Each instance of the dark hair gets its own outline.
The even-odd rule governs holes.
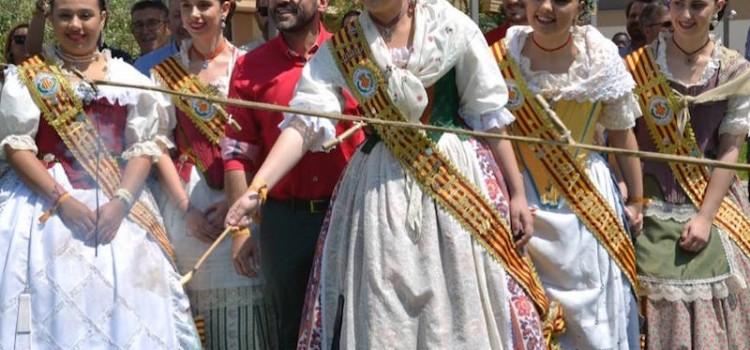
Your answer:
[[[160,0],[140,0],[133,5],[130,12],[132,17],[132,15],[134,12],[147,9],[154,9],[159,10],[164,18],[168,18],[169,14],[169,10],[167,6]]]
[[[339,24],[343,27],[345,24],[346,20],[350,17],[355,16],[359,16],[361,13],[361,11],[357,9],[351,9],[345,13],[341,18],[341,23]]]
[[[614,40],[619,37],[624,37],[628,39],[629,40],[630,38],[628,34],[624,32],[617,32],[612,36],[612,40]]]
[[[723,20],[726,13],[726,9],[728,8],[729,4],[729,0],[725,0],[725,4],[724,5],[717,13],[717,19],[719,22]],[[710,23],[709,28],[712,32],[715,28],[715,27],[714,23]]]
[[[15,64],[11,49],[14,34],[18,29],[27,28],[29,27],[27,23],[20,23],[11,28],[6,37],[4,56],[5,62],[9,64]]]
[[[629,2],[626,7],[626,17],[629,17],[633,5],[637,2],[648,4],[651,4],[656,3],[660,0],[633,0]]]
[[[230,22],[235,11],[236,7],[236,1],[234,0],[219,0],[219,3],[222,4],[226,2],[230,2],[230,6],[226,20],[228,24]]]
[[[652,3],[645,6],[642,11],[639,18],[639,23],[643,26],[647,22],[651,22],[658,16],[662,16],[666,14],[668,10],[663,4],[659,3]]]
[[[106,1],[107,0],[98,0],[98,4],[101,11],[105,11],[107,10]],[[55,0],[49,0],[49,7],[51,11],[54,7]]]

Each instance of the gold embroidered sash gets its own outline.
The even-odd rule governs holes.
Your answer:
[[[520,144],[521,154],[526,157],[521,160],[527,165],[527,171],[532,172],[539,178],[539,173],[548,174],[545,178],[566,201],[569,207],[609,253],[630,282],[637,297],[638,283],[636,272],[635,253],[631,239],[614,209],[598,190],[586,173],[584,166],[587,153],[580,151],[573,151],[565,147]],[[508,109],[517,117],[511,132],[517,135],[553,140],[561,139],[562,134],[554,125],[547,113],[536,100],[526,84],[519,67],[508,54],[505,42],[499,42],[492,46],[492,50],[508,86],[509,92]],[[593,116],[599,116],[593,112],[588,114],[588,126],[578,125],[578,136],[590,141],[594,120]],[[573,116],[570,102],[563,102],[556,107],[568,119]],[[567,125],[583,124],[578,120]],[[538,188],[544,192],[548,188]],[[582,118],[585,114],[576,116]],[[598,108],[590,107],[594,111]]]
[[[372,124],[374,130],[401,165],[418,183],[423,191],[445,210],[489,252],[523,288],[535,304],[544,321],[544,334],[549,346],[553,346],[552,336],[564,330],[564,322],[559,304],[551,304],[547,297],[530,260],[519,253],[513,240],[507,223],[483,194],[455,166],[448,157],[441,152],[434,141],[430,140],[423,132],[409,128],[391,128]],[[387,91],[387,84],[382,72],[371,58],[372,54],[359,22],[355,21],[352,25],[339,31],[331,40],[332,54],[353,95],[360,104],[360,108],[367,117],[398,121],[408,121],[394,104]]]
[[[691,125],[688,120],[681,133],[678,115],[682,107],[678,98],[657,65],[650,49],[644,47],[628,55],[625,62],[637,85],[636,89],[645,122],[652,140],[660,153],[673,154],[682,156],[703,157]],[[750,256],[750,221],[737,204],[725,196],[715,217],[713,224],[727,233],[740,248],[746,256]],[[677,182],[696,207],[700,208],[710,180],[709,170],[703,166],[670,162],[669,166]]]
[[[214,145],[218,145],[225,134],[226,124],[237,128],[236,124],[231,122],[230,117],[223,107],[205,100],[196,98],[186,98],[174,95],[172,99],[176,107],[186,114],[200,132]],[[218,91],[201,82],[198,78],[188,73],[175,57],[170,57],[153,68],[153,72],[159,81],[168,88],[175,91],[213,96],[218,96]]]
[[[76,160],[91,177],[99,179],[99,185],[107,197],[111,199],[120,185],[121,175],[119,165],[113,156],[106,150],[99,152],[99,162],[97,166],[97,145],[103,145],[97,131],[85,113],[81,100],[77,98],[74,92],[58,66],[44,62],[38,55],[22,63],[19,69],[19,76],[28,89],[35,103],[42,112],[42,116],[46,121],[58,134]],[[140,201],[136,201],[130,210],[128,217],[151,235],[170,259],[174,262],[174,253],[165,230],[152,211]]]

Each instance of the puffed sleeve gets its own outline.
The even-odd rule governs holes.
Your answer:
[[[736,96],[729,99],[727,112],[719,128],[719,134],[727,134],[748,136],[750,132],[750,97],[746,96]]]
[[[20,81],[17,68],[12,66],[5,70],[5,84],[2,88],[2,92],[0,96],[0,137],[0,148],[4,149],[6,145],[15,150],[26,150],[34,152],[36,154],[38,150],[35,139],[38,128],[41,113],[34,102],[26,86]],[[5,151],[0,152],[0,159],[5,159]]]
[[[289,107],[320,112],[341,113],[344,103],[344,98],[340,92],[342,87],[345,87],[346,83],[339,71],[332,55],[328,43],[321,47],[313,58],[305,66],[296,88],[294,97],[290,102]],[[286,114],[284,119],[280,125],[281,129],[289,127],[296,129],[302,134],[307,148],[313,151],[322,151],[324,143],[329,140],[335,138],[336,130],[336,122],[329,119],[314,117],[297,114]]]
[[[611,101],[604,101],[600,118],[599,123],[607,129],[610,130],[622,130],[629,129],[635,126],[635,120],[642,115],[639,105],[633,93],[626,93],[626,94]]]
[[[456,63],[456,80],[457,88],[461,97],[459,113],[470,128],[480,131],[505,127],[514,121],[513,115],[504,107],[508,99],[508,91],[496,62],[493,57],[481,32],[472,28],[468,45],[463,54]]]
[[[128,107],[128,113],[125,132],[125,145],[126,149],[122,156],[123,159],[129,159],[142,156],[150,157],[155,163],[162,154],[162,150],[156,142],[157,133],[159,130],[159,121],[166,112],[163,106],[155,95],[143,92],[139,94],[136,104]]]
[[[164,149],[171,149],[175,148],[173,136],[173,131],[176,126],[176,116],[175,107],[171,98],[162,94],[157,94],[157,100],[162,108],[158,109],[159,114],[158,117],[158,129],[154,139],[157,144]],[[157,86],[165,86],[152,74],[151,79],[153,84]]]

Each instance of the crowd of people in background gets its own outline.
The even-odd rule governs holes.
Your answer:
[[[711,35],[730,0],[630,0],[625,8],[625,30],[608,39],[589,23],[597,1],[503,0],[503,22],[485,33],[446,0],[370,0],[337,18],[341,30],[331,34],[323,22],[327,0],[257,0],[253,18],[261,37],[241,45],[232,43],[228,30],[237,5],[235,0],[139,0],[130,7],[130,31],[139,51],[135,57],[104,42],[109,13],[106,0],[37,0],[31,18],[7,31],[0,91],[0,348],[256,349],[387,348],[542,349],[558,344],[564,349],[627,349],[750,348],[750,238],[750,205],[732,170],[692,167],[550,146],[546,148],[499,139],[353,123],[305,115],[211,103],[207,100],[89,82],[112,81],[333,114],[356,115],[506,136],[541,137],[735,163],[750,131],[750,91],[725,92],[722,86],[750,75],[750,63]],[[708,95],[718,102],[676,105],[677,99]],[[230,234],[206,260],[200,258],[227,228]],[[750,29],[744,57],[750,59]],[[50,27],[53,41],[43,42]]]

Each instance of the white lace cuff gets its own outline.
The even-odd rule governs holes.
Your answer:
[[[503,108],[503,109],[486,113],[477,118],[466,118],[464,119],[466,123],[472,130],[484,132],[495,128],[503,128],[512,123],[515,119],[514,117],[507,109]]]
[[[134,144],[124,152],[122,153],[121,158],[127,160],[137,157],[143,156],[150,157],[153,163],[156,163],[162,155],[162,150],[160,146],[154,141],[147,141]]]
[[[729,103],[728,110],[719,128],[719,135],[724,134],[738,135],[747,136],[750,132],[750,98],[746,97],[736,97],[730,98]]]
[[[154,142],[159,146],[166,149],[173,149],[176,147],[174,143],[166,136],[162,135],[158,135],[154,137]]]
[[[635,120],[642,114],[638,103],[635,97],[632,93],[628,93],[623,96],[609,102],[604,102],[601,115],[599,121],[600,124],[609,130],[623,130],[632,128],[635,124]]]
[[[284,120],[280,123],[279,128],[283,129],[290,127],[298,131],[303,137],[305,148],[311,151],[324,152],[323,145],[326,141],[336,138],[336,128],[332,121],[323,118],[299,116],[300,115],[286,115]]]
[[[9,135],[3,139],[0,143],[0,150],[3,150],[7,144],[11,148],[15,150],[26,150],[31,151],[35,154],[39,152],[35,140],[31,136],[27,135]],[[5,159],[5,152],[3,151],[0,154],[0,159]]]

